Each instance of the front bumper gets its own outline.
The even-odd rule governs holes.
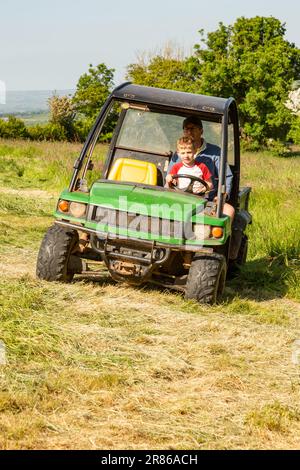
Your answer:
[[[130,237],[130,240],[134,241],[137,247],[144,248],[142,247],[148,248],[154,246],[160,248],[167,248],[171,249],[175,251],[184,251],[206,253],[212,253],[214,248],[202,245],[180,244],[166,243],[158,241],[146,240],[140,238]],[[111,232],[107,232],[86,227],[79,223],[74,223],[64,220],[56,220],[55,223],[63,227],[87,233],[99,239],[103,240],[104,243],[108,236],[110,240],[119,240],[125,243],[128,239],[128,237],[117,234]]]

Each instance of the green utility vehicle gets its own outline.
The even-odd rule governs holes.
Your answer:
[[[186,297],[205,303],[215,303],[223,293],[227,273],[246,261],[248,240],[245,231],[252,218],[248,211],[250,187],[239,188],[240,162],[239,129],[237,107],[233,98],[226,99],[134,85],[125,82],[114,90],[103,107],[91,131],[75,164],[69,187],[61,193],[55,213],[55,223],[49,228],[42,241],[37,260],[37,275],[41,280],[70,282],[76,274],[93,274],[105,266],[114,280],[137,285],[149,282],[184,292]],[[189,116],[196,116],[202,120],[205,140],[219,152],[215,165],[215,193],[213,198],[209,196],[205,182],[189,175],[190,183],[184,192],[177,187],[165,188],[165,180],[169,165],[176,149],[176,142],[182,135],[183,121]],[[235,210],[235,216],[232,225],[229,217],[223,214],[225,197]],[[193,194],[194,179],[204,184],[203,195]],[[100,137],[112,129],[112,137],[109,145],[104,146]],[[226,195],[226,175],[229,169],[232,184],[230,195]],[[106,156],[103,167],[103,148]]]

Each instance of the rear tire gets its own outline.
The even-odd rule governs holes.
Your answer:
[[[36,274],[38,278],[49,281],[71,282],[74,276],[74,271],[69,270],[69,262],[71,254],[78,241],[78,235],[77,231],[71,230],[65,230],[57,225],[53,225],[47,231],[42,241],[38,255],[37,261]]]
[[[224,291],[226,275],[226,261],[224,256],[215,253],[211,255],[199,256],[192,261],[187,280],[185,298],[188,299],[194,299],[201,303],[212,304],[216,303],[221,297]]]

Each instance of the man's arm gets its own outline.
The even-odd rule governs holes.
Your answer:
[[[233,175],[231,170],[229,164],[226,164],[226,192],[229,197],[230,197],[232,187]]]
[[[232,186],[233,175],[228,163],[226,165],[226,192],[229,197],[231,192]],[[215,156],[213,157],[212,157],[215,164],[217,178],[219,178],[220,158],[219,156]]]

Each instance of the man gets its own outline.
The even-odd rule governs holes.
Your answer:
[[[217,194],[220,162],[220,148],[216,145],[206,142],[203,136],[203,127],[201,119],[197,116],[192,115],[186,118],[183,122],[183,130],[184,136],[190,137],[193,139],[197,149],[195,161],[197,163],[204,163],[207,167],[212,175],[213,189],[209,194],[208,200],[214,200]],[[233,176],[228,163],[226,166],[226,197],[230,197]],[[224,214],[228,215],[232,222],[234,217],[234,208],[229,204],[225,202],[223,210]],[[167,172],[169,174],[174,164],[180,162],[180,159],[176,151],[171,159]]]

